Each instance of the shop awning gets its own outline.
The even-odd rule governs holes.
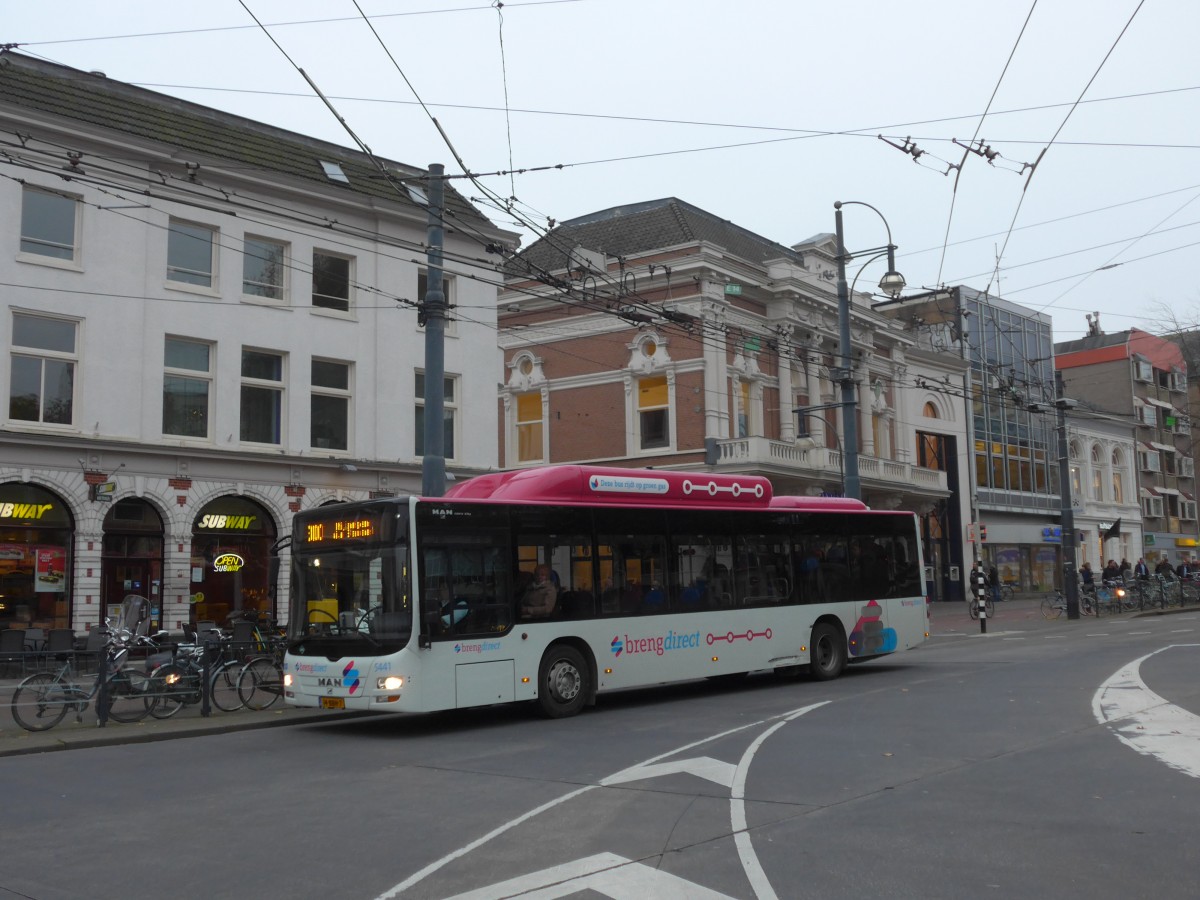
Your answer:
[[[1159,494],[1166,495],[1170,495],[1179,496],[1181,492],[1173,488],[1159,487],[1156,489]]]
[[[1164,408],[1174,410],[1173,404],[1167,401],[1163,401],[1155,398],[1146,397],[1144,398],[1140,398],[1143,402]]]

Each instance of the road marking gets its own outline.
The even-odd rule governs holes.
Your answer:
[[[603,853],[491,885],[480,889],[456,895],[448,900],[493,900],[500,897],[521,897],[527,900],[550,900],[588,891],[617,900],[643,900],[648,897],[665,900],[733,900],[729,896],[703,887],[693,882],[613,854]]]
[[[727,788],[733,784],[735,768],[732,764],[707,757],[698,757],[653,765],[643,765],[631,767],[603,780],[605,786],[658,777],[681,772],[686,772],[711,781]]]
[[[472,852],[495,838],[537,816],[596,788],[608,785],[607,777],[597,784],[585,786],[563,795],[498,826],[475,840],[427,865],[379,896],[376,900],[390,900],[452,862]],[[635,766],[621,771],[609,778],[615,778],[634,769],[648,767],[670,757],[723,738],[777,720],[788,721],[830,701],[824,701],[790,712],[745,724],[698,740],[650,758]]]
[[[1120,740],[1141,754],[1151,756],[1176,769],[1200,779],[1200,717],[1164,700],[1145,684],[1140,675],[1140,665],[1147,659],[1165,650],[1200,646],[1195,644],[1166,646],[1137,659],[1116,672],[1100,686],[1093,698],[1093,712],[1098,722],[1109,726]]]
[[[1195,630],[1189,628],[1187,629],[1175,629],[1170,631],[1171,634],[1189,633]]]

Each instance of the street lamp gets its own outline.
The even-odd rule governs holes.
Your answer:
[[[835,429],[833,433],[839,454],[842,496],[846,497],[846,475],[845,452],[841,439]],[[799,416],[818,418],[824,423],[824,419],[814,414],[819,411],[840,408],[841,404],[826,404],[817,406],[794,408],[793,413]]]
[[[1066,417],[1066,412],[1077,405],[1074,400],[1063,397],[1063,380],[1061,371],[1056,371],[1056,397],[1053,402],[1056,412],[1056,420],[1061,504],[1060,527],[1063,558],[1063,587],[1068,619],[1080,619],[1080,612],[1077,577],[1075,567],[1076,545]],[[1030,403],[1028,409],[1033,412],[1049,411],[1045,404]]]
[[[889,226],[883,215],[874,207],[861,201],[839,201],[834,203],[837,253],[837,289],[840,354],[837,374],[841,384],[843,426],[845,437],[843,454],[845,475],[844,494],[855,499],[862,499],[858,465],[858,442],[857,407],[852,376],[850,324],[850,293],[846,278],[846,261],[869,254],[887,254],[888,269],[879,284],[880,291],[895,299],[905,287],[905,278],[895,270],[894,250]],[[861,205],[873,210],[884,223],[888,239],[886,245],[849,253],[845,249],[841,209],[845,205]]]

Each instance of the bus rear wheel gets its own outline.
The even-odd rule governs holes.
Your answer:
[[[809,674],[816,681],[827,681],[837,678],[845,668],[847,661],[847,648],[839,630],[829,623],[819,623],[813,627],[811,636]]]
[[[560,718],[572,716],[580,712],[585,704],[589,694],[589,670],[583,656],[575,648],[562,644],[556,644],[547,651],[542,660],[539,673],[538,702],[542,713],[549,718]]]

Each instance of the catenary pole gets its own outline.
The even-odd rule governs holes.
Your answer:
[[[421,300],[425,323],[424,419],[422,470],[422,494],[428,497],[444,496],[446,486],[444,428],[444,337],[447,314],[443,284],[443,255],[444,233],[443,217],[444,195],[444,167],[440,164],[430,164],[429,169],[427,236],[427,292]]]

